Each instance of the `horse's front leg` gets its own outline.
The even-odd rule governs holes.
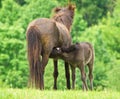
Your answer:
[[[54,84],[53,89],[55,89],[56,91],[57,87],[57,83],[58,71],[58,63],[57,65],[58,61],[59,60],[54,59],[53,61],[54,65],[54,70],[53,74],[54,80]]]
[[[70,89],[71,88],[70,85],[70,76],[69,65],[66,61],[65,63],[65,69],[66,81],[67,88]]]

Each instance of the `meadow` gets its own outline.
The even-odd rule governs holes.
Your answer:
[[[87,91],[87,92],[80,90],[57,90],[59,91],[51,90],[46,90],[42,91],[33,89],[0,89],[0,99],[120,99],[120,92],[107,90],[103,91]]]

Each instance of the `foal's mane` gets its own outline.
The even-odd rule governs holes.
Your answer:
[[[71,14],[70,12],[66,12],[56,13],[53,17],[54,20],[65,25],[70,32],[70,27],[72,24],[74,15],[74,11],[73,12],[71,11]],[[61,9],[58,8],[55,9],[56,11]],[[72,8],[70,9],[69,10],[74,10],[74,7],[73,9]]]

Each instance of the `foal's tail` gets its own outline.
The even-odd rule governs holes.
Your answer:
[[[95,55],[94,48],[90,43],[89,45],[91,49],[91,58],[93,62],[94,60],[95,56],[94,53]]]
[[[29,85],[33,87],[39,88],[41,87],[40,84],[41,79],[40,81],[41,77],[41,59],[40,61],[41,49],[42,49],[41,46],[40,41],[40,37],[39,30],[36,28],[38,27],[32,26],[27,30],[26,36],[27,38],[27,48],[28,54],[27,52],[28,56],[28,59],[30,71],[29,84]]]
[[[90,61],[94,61],[94,49],[92,45],[90,43],[86,42],[89,46],[90,48],[89,52],[90,51],[89,55],[90,54],[88,59],[86,63],[86,64],[90,62]]]

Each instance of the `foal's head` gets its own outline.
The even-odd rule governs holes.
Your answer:
[[[54,9],[55,15],[53,17],[54,20],[63,24],[68,28],[69,31],[70,29],[71,24],[72,25],[74,15],[75,7],[74,5],[69,5],[66,7],[58,7]]]
[[[63,48],[58,47],[53,49],[52,53],[58,55],[63,55],[63,53],[68,53],[73,52],[79,49],[78,44],[77,42],[76,44],[74,44],[67,48],[65,47],[61,47]]]

